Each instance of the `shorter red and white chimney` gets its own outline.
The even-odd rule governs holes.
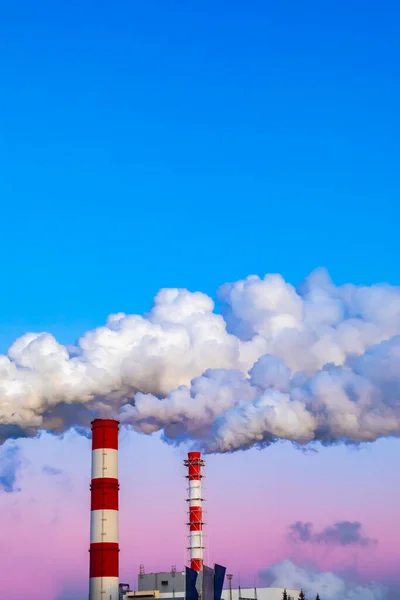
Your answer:
[[[188,459],[183,462],[188,468],[187,478],[189,483],[189,496],[187,500],[189,505],[189,517],[190,547],[190,568],[198,572],[203,569],[203,518],[201,486],[202,474],[201,468],[206,464],[201,458],[200,452],[188,452]]]
[[[119,600],[119,550],[118,527],[118,494],[119,490],[118,473],[118,435],[119,425],[118,421],[107,419],[95,419],[92,423],[92,464],[91,497],[90,556],[90,571],[89,600]]]

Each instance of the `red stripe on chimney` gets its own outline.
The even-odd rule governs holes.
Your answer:
[[[91,511],[104,509],[109,510],[119,510],[119,484],[117,479],[109,478],[99,478],[97,479],[93,479],[91,483]]]
[[[119,551],[118,544],[112,543],[94,543],[90,545],[90,578],[99,577],[119,577]]]
[[[118,422],[111,420],[103,420],[97,419],[92,422],[92,450],[102,449],[105,448],[118,450]]]

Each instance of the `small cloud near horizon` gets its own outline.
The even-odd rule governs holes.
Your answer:
[[[323,544],[342,546],[357,546],[364,547],[377,544],[377,540],[370,538],[364,534],[361,522],[340,521],[326,527],[318,532],[314,532],[314,527],[312,523],[297,521],[289,526],[289,532],[288,537],[291,542],[298,543]]]

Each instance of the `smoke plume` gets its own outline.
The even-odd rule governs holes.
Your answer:
[[[377,584],[365,585],[353,583],[347,581],[333,572],[322,572],[307,570],[298,566],[289,560],[285,560],[277,564],[271,566],[260,573],[261,578],[266,582],[273,587],[284,587],[294,589],[304,589],[307,598],[315,598],[318,593],[324,600],[385,600],[388,596],[388,590],[383,586]]]
[[[83,432],[94,416],[119,417],[121,422],[144,434],[161,431],[166,442],[176,444],[187,442],[205,452],[228,452],[256,446],[264,447],[282,438],[303,445],[318,441],[324,444],[373,442],[377,438],[400,435],[400,289],[389,285],[357,286],[350,284],[335,287],[325,271],[317,270],[295,289],[279,275],[255,276],[221,287],[217,295],[222,314],[215,313],[213,300],[204,294],[180,289],[164,289],[159,292],[149,313],[145,316],[116,314],[109,317],[105,326],[86,333],[74,347],[61,345],[49,333],[28,333],[15,341],[5,355],[0,356],[0,439],[34,436],[42,429],[59,434],[72,426]]]
[[[309,522],[305,523],[299,521],[289,526],[289,540],[296,543],[301,543],[322,544],[338,546],[358,546],[365,547],[376,543],[376,541],[366,536],[363,532],[362,526],[360,522],[341,521],[326,527],[318,532],[314,532],[313,524]]]

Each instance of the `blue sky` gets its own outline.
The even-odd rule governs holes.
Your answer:
[[[68,342],[86,328],[102,323],[108,313],[115,311],[140,312],[147,309],[155,292],[162,286],[188,287],[213,294],[219,284],[254,273],[279,272],[295,284],[317,265],[327,267],[337,283],[387,281],[399,284],[397,236],[399,186],[398,163],[400,134],[398,8],[395,2],[324,2],[281,2],[121,2],[42,2],[1,2],[0,53],[6,57],[0,81],[2,234],[0,240],[2,285],[0,342],[4,345],[27,328],[48,328]]]
[[[399,6],[398,2],[289,0],[281,2],[115,0],[111,2],[0,0],[0,54],[3,58],[0,82],[0,187],[1,206],[0,265],[0,352],[27,330],[51,331],[62,343],[72,342],[86,330],[101,325],[112,312],[143,313],[160,287],[185,287],[214,296],[218,285],[257,273],[279,272],[295,285],[317,266],[326,267],[336,282],[400,284],[398,231],[399,227],[400,83]],[[247,538],[246,526],[234,541],[240,548],[249,547],[265,562],[286,557],[276,544],[289,522],[308,520],[360,519],[382,536],[382,555],[375,568],[383,570],[396,555],[390,543],[398,538],[398,486],[393,490],[393,457],[398,451],[398,440],[384,440],[357,453],[343,447],[326,449],[308,460],[286,443],[264,453],[239,453],[230,458],[227,487],[239,514],[253,490],[262,514],[264,531],[255,522],[253,539]],[[89,457],[88,440],[75,441],[72,433],[61,448],[51,436],[20,442],[36,468],[61,466],[79,491],[79,520],[63,548],[71,521],[68,495],[64,515],[65,534],[57,536],[63,566],[74,556],[79,567],[64,577],[69,583],[79,572],[86,591]],[[130,544],[139,544],[135,529],[145,522],[134,519],[148,508],[146,496],[137,494],[136,481],[148,473],[146,459],[158,465],[157,475],[145,492],[154,500],[158,496],[157,476],[167,473],[160,457],[176,465],[177,457],[157,440],[129,437],[123,465],[128,494],[137,504],[125,517],[124,535]],[[224,527],[225,498],[217,487],[227,463],[223,456],[210,458],[210,519]],[[30,500],[41,506],[40,485],[27,474],[21,484],[28,525],[35,526]],[[143,559],[165,569],[162,546],[155,550],[149,536]],[[11,523],[16,552],[37,535]],[[125,552],[124,574],[143,558],[137,551],[133,558]],[[55,484],[48,478],[49,502],[58,503]],[[271,506],[284,516],[276,525],[269,518]],[[59,576],[54,558],[45,581]],[[42,537],[52,554],[56,544],[52,537]],[[286,502],[271,492],[283,488]],[[55,598],[54,590],[43,593],[40,598]],[[10,595],[16,578],[10,570]],[[181,494],[173,481],[168,490]],[[344,491],[335,498],[336,482]],[[246,483],[234,487],[236,477]]]

